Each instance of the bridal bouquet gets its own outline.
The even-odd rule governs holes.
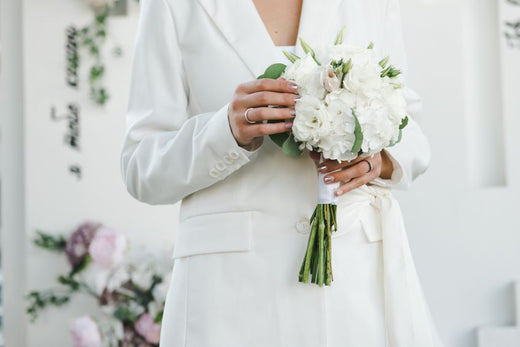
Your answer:
[[[300,155],[304,149],[320,152],[322,161],[326,159],[342,161],[350,161],[359,157],[368,157],[387,147],[393,146],[401,140],[402,130],[407,124],[406,104],[402,91],[402,85],[396,81],[401,72],[389,63],[389,56],[379,61],[375,57],[372,43],[366,48],[343,44],[344,27],[338,35],[334,44],[314,50],[304,40],[300,39],[305,55],[301,58],[291,53],[283,52],[292,63],[288,66],[281,64],[272,64],[260,78],[277,78],[282,77],[296,83],[301,97],[295,105],[296,116],[293,121],[292,132],[272,135],[272,140],[281,147],[286,154],[294,156]],[[311,276],[311,282],[320,285],[330,285],[333,278],[331,262],[331,233],[337,229],[336,216],[336,208],[337,198],[333,192],[340,184],[325,184],[320,173],[318,203],[310,221],[311,227],[307,248],[299,274],[299,281],[307,283]]]

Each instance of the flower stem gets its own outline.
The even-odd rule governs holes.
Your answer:
[[[318,224],[318,238],[319,246],[318,244],[319,249],[318,260],[318,285],[321,286],[325,283],[325,259],[326,255],[325,242],[325,230],[324,211],[323,204],[319,204],[318,219],[319,217]]]

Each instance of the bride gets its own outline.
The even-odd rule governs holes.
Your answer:
[[[287,157],[266,135],[290,131],[298,95],[296,86],[285,80],[255,80],[273,62],[283,62],[282,50],[292,50],[298,55],[303,54],[296,42],[299,35],[312,45],[331,41],[342,26],[348,26],[344,43],[359,45],[374,41],[377,57],[389,55],[397,67],[406,68],[398,0],[144,0],[135,45],[125,139],[121,151],[121,173],[129,193],[138,200],[152,205],[181,203],[179,224],[175,242],[173,274],[162,323],[161,346],[168,347],[323,347],[438,347],[442,346],[415,270],[398,204],[389,191],[393,188],[407,188],[414,179],[425,171],[429,162],[429,145],[414,118],[419,100],[411,90],[405,90],[411,119],[404,131],[402,142],[371,157],[342,163],[328,161],[318,165],[315,154],[307,153],[298,158]],[[334,280],[329,288],[298,282],[298,274],[310,230],[309,221],[317,200],[318,171],[324,175],[327,183],[341,182],[338,191],[338,231],[333,234],[332,249]],[[286,121],[267,124],[261,121],[274,119]],[[265,105],[280,105],[284,108],[270,108]]]

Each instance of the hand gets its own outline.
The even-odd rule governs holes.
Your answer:
[[[270,79],[261,79],[241,84],[237,88],[228,110],[228,118],[232,133],[237,142],[240,146],[250,150],[256,149],[262,144],[264,135],[268,135],[286,132],[290,130],[292,126],[292,120],[295,116],[294,104],[299,97],[297,93],[297,88],[295,84],[281,78],[276,80]],[[245,112],[250,109],[247,115],[249,120],[258,123],[254,124],[248,123],[245,118]],[[263,120],[277,120],[282,122],[270,123],[264,123]],[[268,105],[287,106],[282,108],[267,107]]]
[[[349,162],[347,161],[339,163],[335,160],[329,160],[319,163],[320,157],[320,153],[316,152],[310,152],[310,156],[315,162],[320,172],[326,174],[324,177],[325,183],[332,184],[330,183],[341,182],[340,186],[335,192],[336,196],[340,196],[365,184],[378,177],[386,179],[392,178],[393,167],[392,162],[384,150],[371,156],[373,157],[359,158],[355,159]],[[370,165],[364,160],[368,160],[372,165],[372,170],[370,170]]]

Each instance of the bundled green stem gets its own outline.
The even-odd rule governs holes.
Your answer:
[[[307,248],[299,273],[299,282],[305,283],[309,283],[309,277],[311,277],[311,282],[320,286],[326,285],[330,285],[333,279],[331,260],[331,246],[332,232],[337,230],[336,215],[337,206],[333,204],[318,204],[310,220],[311,226],[311,230],[308,241]]]

